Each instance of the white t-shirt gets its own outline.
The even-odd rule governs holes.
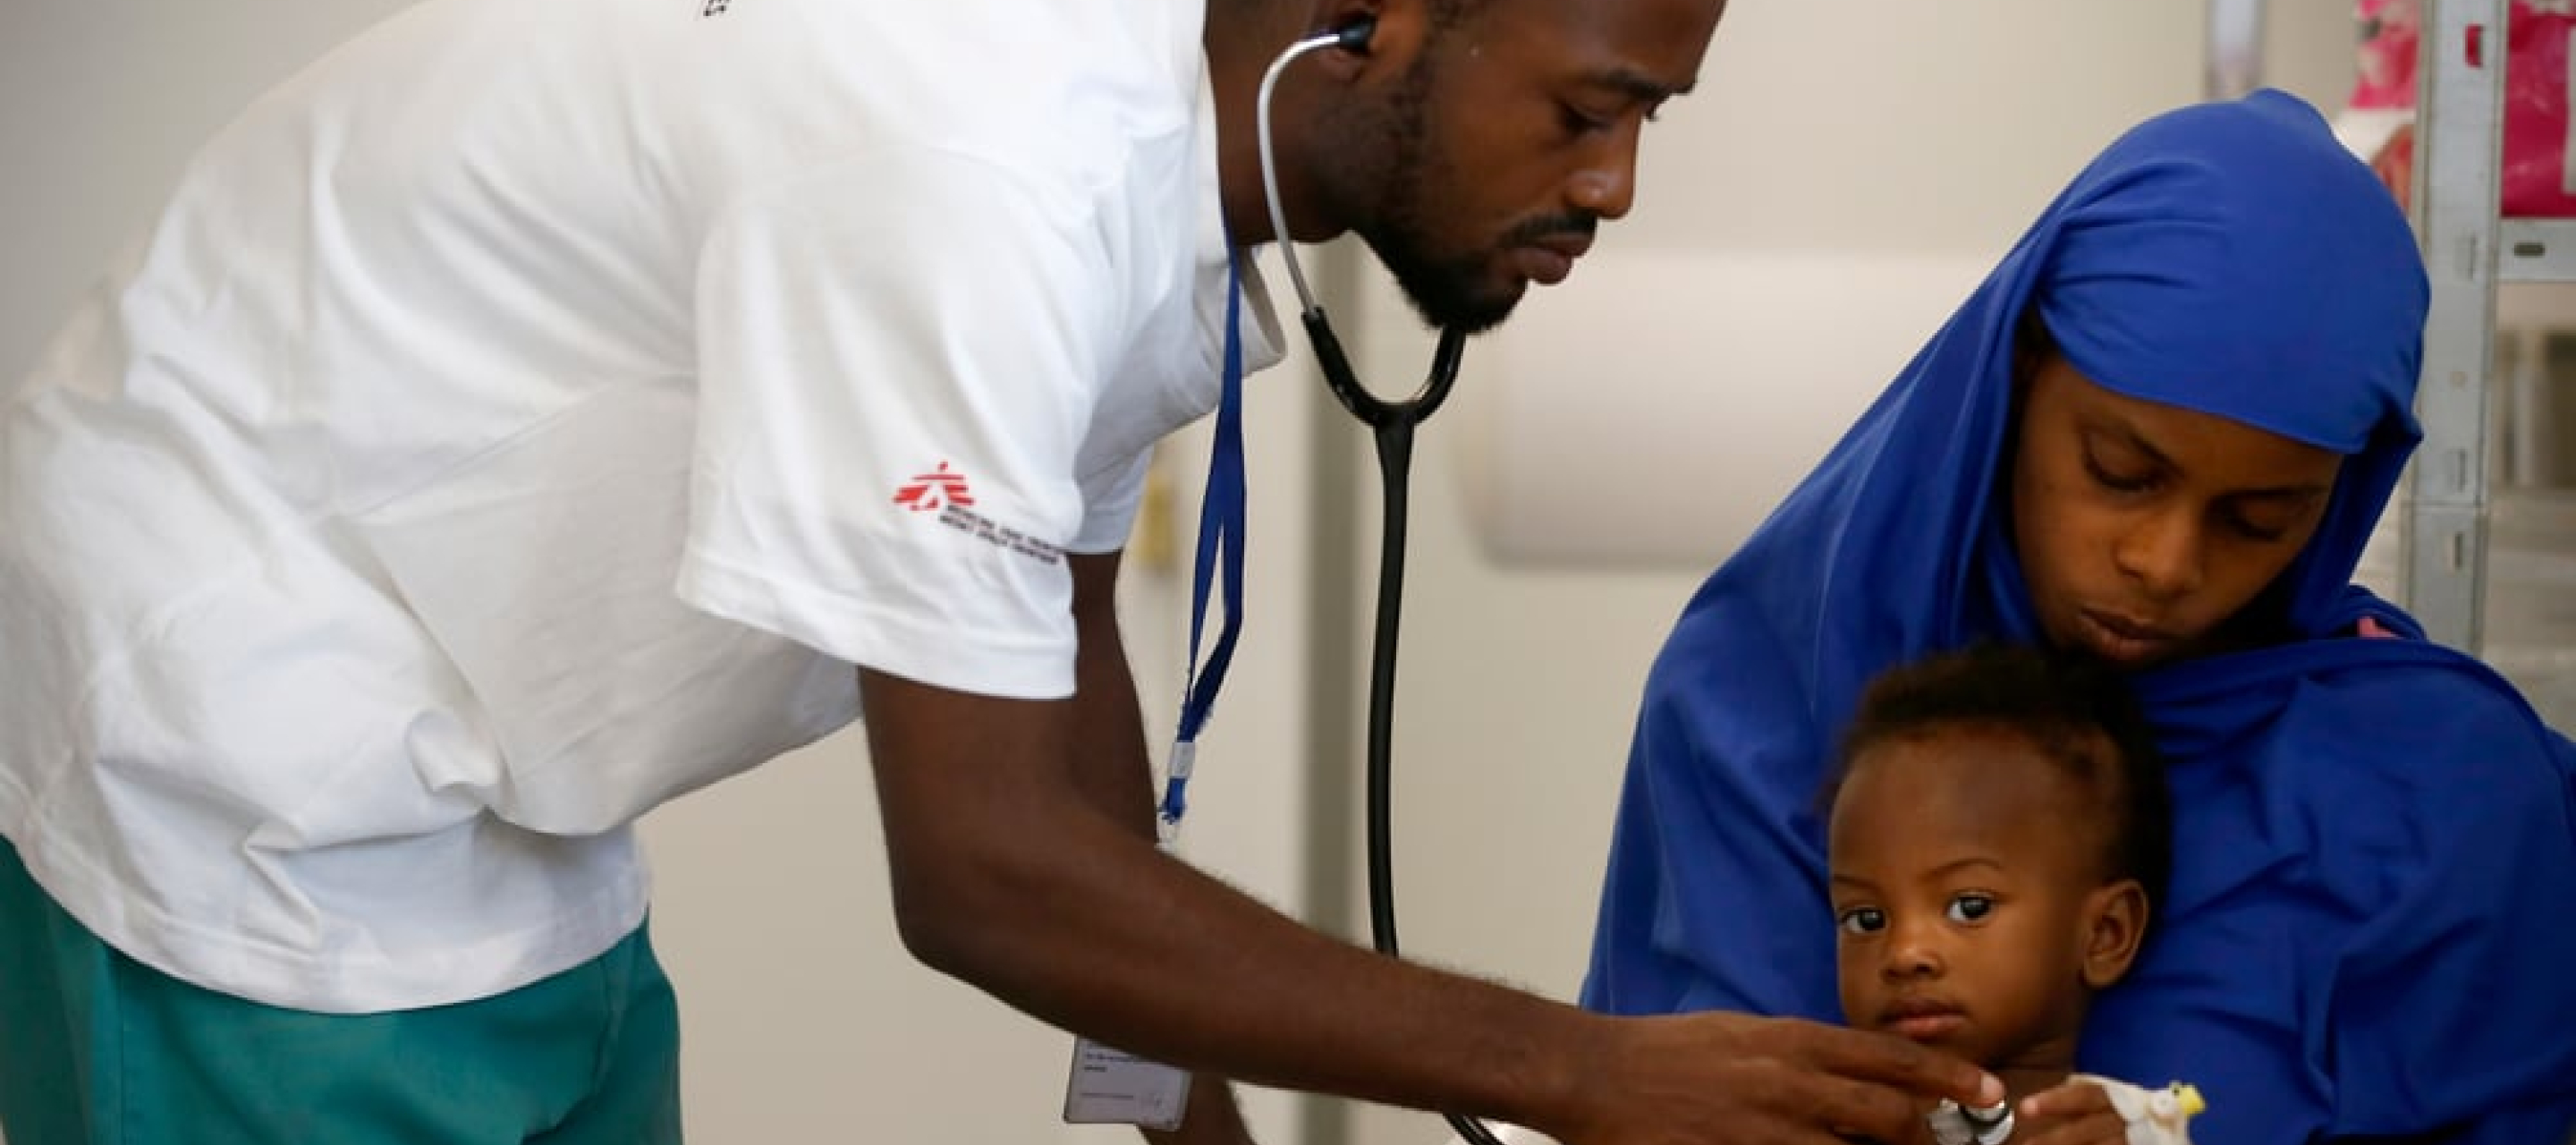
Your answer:
[[[335,52],[259,101],[192,161],[167,211],[0,406],[0,822],[46,890],[116,948],[182,979],[271,1004],[328,1012],[374,1012],[488,997],[591,958],[641,921],[647,888],[629,823],[646,809],[842,727],[856,715],[855,663],[948,687],[1014,698],[1070,695],[1075,642],[1065,553],[1114,550],[1130,529],[1150,444],[1215,404],[1227,276],[1197,1],[429,0]],[[1257,281],[1247,280],[1247,358],[1273,363],[1278,339]]]

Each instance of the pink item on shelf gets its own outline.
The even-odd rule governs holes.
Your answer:
[[[2346,106],[2356,109],[2411,109],[2414,105],[2414,75],[2417,65],[2420,0],[2357,0],[2356,10],[2359,38],[2356,83]]]
[[[2570,88],[2576,81],[2569,68],[2569,39],[2576,34],[2576,0],[2512,0],[2505,39],[2504,160],[2499,175],[2501,206],[2505,216],[2576,216],[2576,168],[2570,165]],[[2415,106],[2421,0],[2355,0],[2360,35],[2357,77],[2348,106],[2356,110],[2407,110]],[[2475,48],[2492,61],[2497,46],[2491,30]],[[2442,50],[2470,52],[2470,43],[2443,45]]]

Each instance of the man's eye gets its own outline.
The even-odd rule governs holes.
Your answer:
[[[1598,115],[1569,103],[1560,103],[1560,117],[1563,128],[1570,134],[1580,135],[1610,129],[1615,123],[1615,117]]]
[[[1981,894],[1960,894],[1951,900],[1947,914],[1952,921],[1966,923],[1981,921],[1991,913],[1995,905],[1993,897]]]
[[[1884,930],[1886,923],[1885,913],[1877,907],[1861,907],[1844,911],[1841,916],[1841,925],[1846,932],[1857,934],[1870,934]]]

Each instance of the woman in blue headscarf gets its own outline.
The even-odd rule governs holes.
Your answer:
[[[1689,604],[1650,675],[1616,826],[1585,1003],[1620,1014],[1727,1009],[1840,1021],[1818,792],[1836,736],[1866,679],[1888,667],[1981,640],[2039,641],[2128,665],[2170,760],[2177,862],[2157,934],[2129,979],[2095,1005],[2078,1067],[2147,1084],[2192,1080],[2211,1100],[2192,1132],[2201,1145],[2249,1145],[2380,1137],[2556,1145],[2576,1118],[2576,747],[2546,728],[2509,684],[2471,658],[2429,643],[2405,614],[2348,581],[2419,433],[2410,415],[2428,290],[2412,236],[2394,201],[2302,102],[2270,92],[2162,115],[2121,138],[2080,175],[1821,464]]]

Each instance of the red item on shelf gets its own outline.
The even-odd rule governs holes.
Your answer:
[[[2570,39],[2576,36],[2576,0],[2512,0],[2505,37],[2504,158],[2498,174],[2502,214],[2519,217],[2576,216],[2576,170],[2570,167],[2570,91],[2576,80],[2570,69]],[[2356,0],[2360,37],[2357,80],[2348,106],[2356,110],[2408,110],[2415,106],[2421,6],[2419,0]],[[2447,47],[2493,65],[2497,38],[2490,31]],[[2402,133],[2391,146],[2411,147],[2411,139]]]

